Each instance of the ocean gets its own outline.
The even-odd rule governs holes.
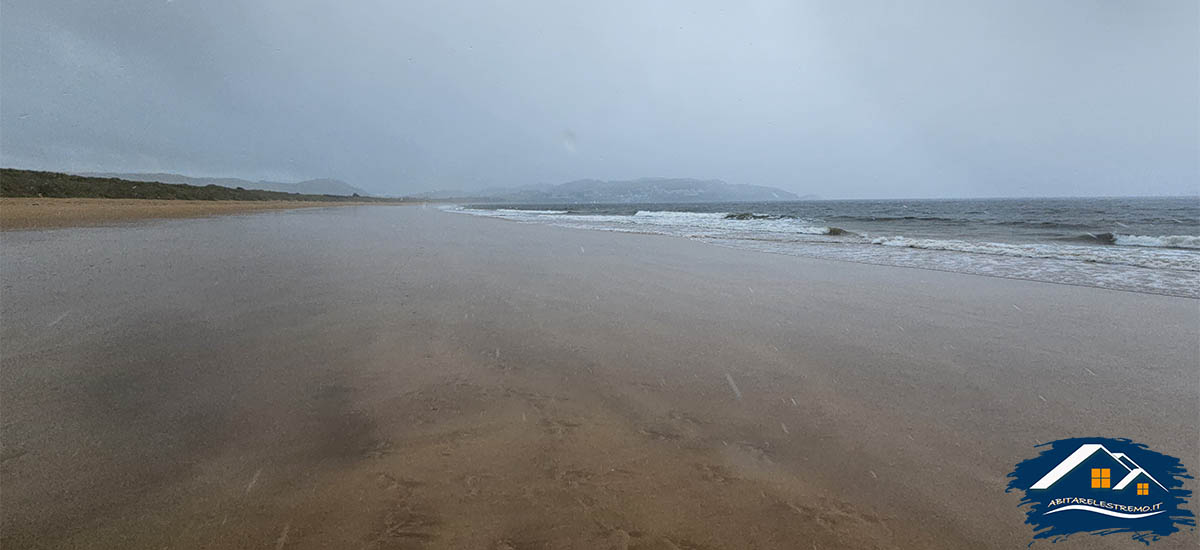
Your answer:
[[[1200,197],[1155,198],[974,199],[968,200],[849,200],[743,203],[674,204],[465,205],[444,207],[453,212],[583,229],[660,234],[693,239],[717,245],[780,254],[965,273],[1196,298],[1200,298]]]

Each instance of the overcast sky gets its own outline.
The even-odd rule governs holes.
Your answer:
[[[193,175],[285,180],[335,176],[377,194],[651,176],[716,178],[832,197],[919,197],[1188,194],[1200,193],[1200,3],[1193,0],[1146,1],[914,2],[631,2],[224,0],[1,0],[0,5],[0,165],[70,171],[166,171]]]

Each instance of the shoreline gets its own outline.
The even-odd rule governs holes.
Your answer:
[[[180,218],[193,218],[278,210],[370,205],[381,206],[406,206],[420,203],[336,202],[298,201],[259,201],[132,199],[86,198],[51,198],[3,197],[0,201],[0,231],[13,231],[113,225],[140,220]]]
[[[1174,456],[1196,456],[1197,312],[1194,300],[753,252],[656,235],[577,231],[420,209],[358,209],[224,218],[196,224],[129,225],[106,232],[8,233],[2,250],[7,300],[0,301],[6,367],[0,371],[6,498],[0,533],[6,546],[53,547],[271,546],[286,535],[288,548],[358,547],[505,548],[1016,548],[1033,537],[1004,476],[1047,440],[1101,434],[1132,438]],[[1062,548],[1125,548],[1128,536],[1062,540]],[[1197,533],[1182,531],[1155,544],[1163,548],[1191,548]]]
[[[604,212],[591,214],[584,210],[564,215],[558,205],[538,210],[531,204],[524,209],[439,208],[448,212],[520,222],[590,230],[667,235],[695,240],[719,246],[800,257],[933,270],[1200,299],[1200,250],[1186,244],[1200,238],[1192,235],[1171,235],[1160,238],[1180,240],[1177,247],[1163,242],[1153,245],[1082,243],[1063,244],[1057,240],[1007,240],[997,235],[957,241],[958,236],[926,234],[916,238],[870,236],[859,228],[840,237],[817,233],[790,233],[788,228],[773,227],[777,220],[729,220],[727,213],[689,210],[651,211],[652,205],[636,205],[637,214]],[[830,230],[819,219],[810,228]],[[726,217],[714,222],[715,215]]]
[[[1018,276],[992,273],[963,271],[928,265],[919,266],[851,258],[828,257],[815,254],[794,253],[786,251],[751,248],[706,240],[645,230],[604,230],[575,226],[537,223],[498,217],[487,217],[493,220],[518,224],[532,224],[572,231],[597,232],[660,237],[685,240],[727,249],[813,260],[834,262],[922,271],[927,271],[1019,281],[1137,294],[1196,300],[1200,300],[1200,296],[1194,296],[1150,289],[1141,289],[1101,286],[1093,284],[1028,278]],[[447,214],[462,215],[469,215],[447,210]]]

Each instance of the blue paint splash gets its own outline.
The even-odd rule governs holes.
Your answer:
[[[1039,456],[1019,463],[1010,475],[1006,492],[1022,491],[1024,496],[1019,506],[1028,508],[1026,522],[1034,529],[1034,540],[1045,539],[1055,542],[1081,532],[1100,536],[1127,533],[1135,540],[1146,544],[1179,531],[1181,527],[1195,527],[1194,513],[1184,507],[1192,492],[1183,488],[1184,480],[1191,478],[1179,459],[1150,450],[1147,446],[1127,439],[1087,438],[1070,438],[1037,445],[1041,450]],[[1029,488],[1084,444],[1100,444],[1113,453],[1123,453],[1160,483],[1163,487],[1154,486],[1149,496],[1136,496],[1136,488],[1120,494],[1108,488],[1092,489],[1090,482],[1090,469],[1083,465],[1044,491]],[[1083,511],[1064,511],[1046,515],[1054,499],[1073,497],[1106,499],[1110,502],[1124,503],[1130,499],[1160,502],[1163,513],[1138,519],[1124,519]],[[1111,457],[1097,453],[1098,459],[1114,462]],[[1115,487],[1120,478],[1116,478],[1109,483]]]

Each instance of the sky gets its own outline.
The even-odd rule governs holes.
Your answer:
[[[1200,193],[1200,1],[1151,1],[657,2],[224,0],[0,0],[0,166],[61,171],[152,172],[289,181],[332,176],[381,195],[554,183],[586,178],[691,177],[769,186],[830,198],[1172,195]]]

